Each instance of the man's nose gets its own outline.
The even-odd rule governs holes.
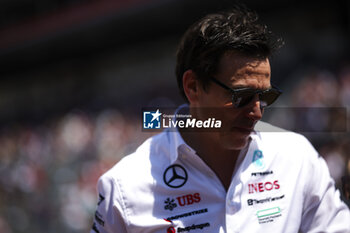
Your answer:
[[[246,111],[247,116],[255,121],[257,121],[261,119],[263,114],[263,108],[261,106],[262,103],[261,102],[259,99],[259,95],[257,94],[256,94],[253,99],[246,107],[247,108]]]

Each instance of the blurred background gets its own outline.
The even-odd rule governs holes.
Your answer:
[[[141,132],[141,108],[149,106],[172,107],[184,103],[178,92],[174,72],[176,46],[185,29],[196,20],[209,13],[233,7],[233,1],[213,0],[0,0],[0,233],[45,232],[61,232],[72,233],[89,232],[97,201],[96,184],[98,177],[152,134]],[[326,160],[337,186],[341,189],[341,176],[350,175],[350,136],[349,131],[350,79],[350,0],[309,1],[247,0],[245,4],[259,13],[261,21],[267,24],[272,31],[284,38],[286,44],[272,59],[272,80],[285,92],[276,106],[315,107],[344,107],[347,112],[347,130],[336,132],[304,133]],[[271,122],[286,126],[293,122],[285,111]],[[303,123],[311,124],[316,116],[311,114]]]

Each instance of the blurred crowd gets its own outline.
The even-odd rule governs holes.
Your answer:
[[[309,139],[318,151],[325,159],[329,168],[331,175],[339,189],[342,189],[342,178],[348,182],[350,188],[350,102],[350,65],[348,64],[334,72],[327,70],[314,68],[305,70],[301,73],[289,76],[289,82],[294,84],[285,86],[286,94],[283,104],[289,107],[275,108],[270,115],[269,122],[284,128],[301,133]],[[349,206],[350,206],[349,200],[345,200]]]
[[[141,116],[137,116],[115,109],[108,109],[95,114],[75,110],[65,115],[35,125],[21,124],[3,126],[0,130],[0,233],[43,232],[89,232],[97,202],[96,183],[99,176],[110,168],[124,156],[137,148],[150,134],[141,131]],[[346,107],[349,114],[350,96],[350,65],[334,73],[327,71],[317,70],[307,73],[292,89],[288,95],[287,105],[302,107]],[[350,175],[350,133],[346,132],[311,133],[306,135],[314,144],[322,156],[326,159],[332,176],[339,188],[341,176]]]
[[[328,165],[330,172],[338,187],[341,187],[341,177],[350,175],[350,64],[342,67],[336,74],[326,70],[313,70],[307,73],[306,77],[302,77],[300,82],[294,87],[289,99],[290,106],[303,107],[304,113],[299,121],[295,121],[302,133],[302,129],[312,129],[304,133],[312,142],[319,152],[325,159]]]
[[[91,226],[96,204],[96,185],[98,177],[110,168],[126,154],[130,153],[150,135],[146,133],[141,133],[141,125],[134,122],[140,122],[140,118],[124,115],[116,110],[106,110],[98,114],[94,115],[79,111],[74,111],[60,118],[54,119],[37,126],[12,125],[2,129],[0,136],[0,233],[27,232],[88,232]]]

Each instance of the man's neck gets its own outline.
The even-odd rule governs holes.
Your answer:
[[[226,190],[228,190],[236,163],[240,150],[231,150],[223,148],[220,143],[215,141],[212,133],[204,133],[186,132],[182,132],[181,135],[185,142],[195,150],[197,154],[216,174],[222,183]]]

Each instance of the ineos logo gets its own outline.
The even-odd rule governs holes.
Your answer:
[[[276,180],[272,182],[264,182],[248,184],[249,194],[253,193],[258,192],[270,191],[274,189],[279,189],[280,187],[279,181],[277,180]]]
[[[163,178],[165,184],[170,187],[173,188],[179,188],[183,186],[186,182],[188,178],[188,176],[186,171],[181,165],[175,164],[170,166],[164,171]]]

